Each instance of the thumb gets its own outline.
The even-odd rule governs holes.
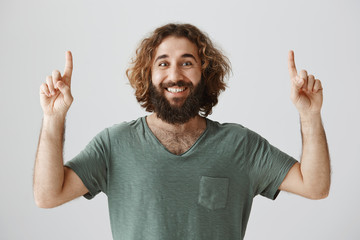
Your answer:
[[[57,81],[57,86],[61,93],[63,94],[65,103],[69,106],[70,106],[71,102],[72,104],[73,98],[71,94],[70,87],[63,82],[61,81]]]
[[[291,94],[291,98],[294,102],[296,98],[297,99],[298,99],[300,90],[303,86],[305,81],[303,80],[305,79],[303,79],[298,76],[297,76],[293,79],[292,80]]]
[[[301,78],[298,76],[296,76],[293,81],[293,86],[298,90],[302,88],[305,82],[303,78]]]

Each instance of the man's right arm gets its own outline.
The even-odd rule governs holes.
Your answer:
[[[63,150],[65,126],[65,120],[66,114],[71,105],[73,98],[70,91],[72,68],[72,57],[70,52],[66,52],[66,62],[64,74],[62,77],[59,71],[53,71],[52,76],[48,76],[45,83],[40,86],[40,101],[44,114],[42,128],[40,134],[34,169],[34,196],[37,206],[44,208],[50,208],[58,206],[73,199],[83,195],[89,191],[74,171],[64,166],[63,161]]]

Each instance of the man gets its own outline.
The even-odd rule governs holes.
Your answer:
[[[40,208],[52,208],[83,195],[89,200],[101,191],[107,194],[113,238],[115,239],[243,239],[253,199],[258,193],[274,200],[281,189],[312,199],[321,199],[328,195],[330,184],[330,165],[325,133],[321,122],[322,90],[321,82],[304,70],[297,72],[294,61],[294,54],[290,50],[288,64],[291,82],[291,98],[300,114],[303,149],[300,163],[271,145],[263,138],[254,132],[238,124],[221,124],[206,118],[216,104],[219,95],[225,88],[224,79],[230,69],[227,58],[213,46],[209,38],[194,26],[187,24],[168,24],[157,29],[141,43],[127,75],[140,105],[153,114],[127,123],[117,124],[102,131],[88,144],[84,150],[64,166],[62,155],[65,116],[73,100],[70,89],[73,65],[71,52],[67,52],[65,70],[62,76],[59,71],[54,71],[40,87],[40,100],[44,113],[43,122],[35,165],[34,184],[35,201]]]

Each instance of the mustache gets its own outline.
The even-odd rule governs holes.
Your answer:
[[[165,83],[161,83],[160,86],[162,88],[167,88],[176,86],[181,87],[189,87],[189,88],[193,87],[193,84],[190,82],[186,82],[182,80],[176,82],[170,81]]]

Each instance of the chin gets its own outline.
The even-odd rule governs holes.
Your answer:
[[[186,100],[186,98],[174,98],[170,100],[168,98],[167,100],[171,106],[176,107],[181,107],[184,103]]]

